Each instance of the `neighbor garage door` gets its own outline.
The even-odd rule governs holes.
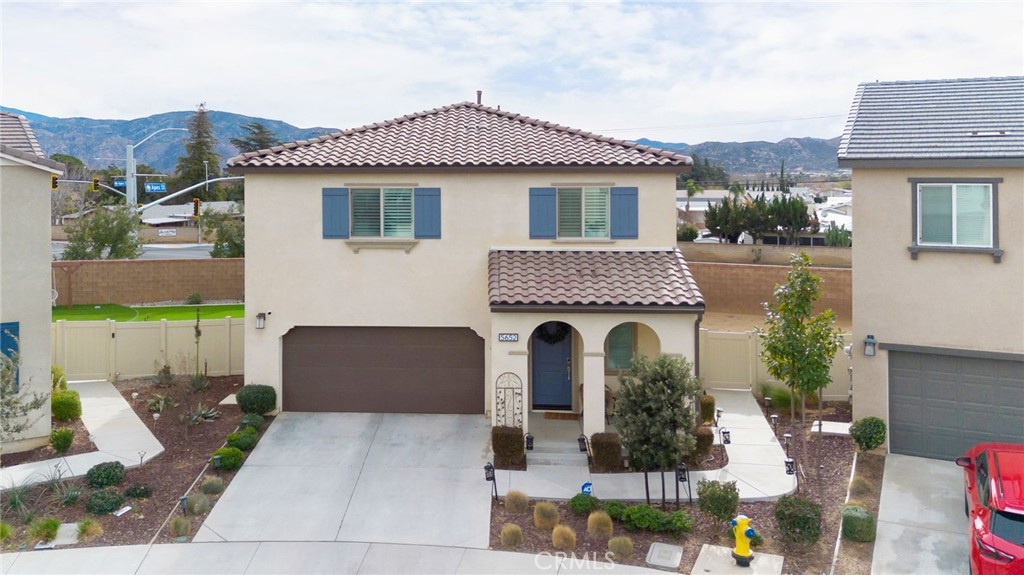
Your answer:
[[[325,327],[297,327],[286,333],[283,343],[283,408],[290,411],[477,414],[484,411],[484,341],[469,328]]]
[[[1024,442],[1024,363],[1006,360],[969,358],[934,354],[889,351],[890,451],[897,453],[943,459],[952,459],[961,455],[974,443],[990,441]]]

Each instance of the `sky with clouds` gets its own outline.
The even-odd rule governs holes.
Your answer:
[[[776,140],[792,136],[834,137],[840,134],[858,82],[1024,75],[1024,2],[863,3],[599,2],[518,3],[300,2],[0,2],[0,104],[49,116],[130,119],[175,110],[192,110],[201,101],[211,109],[282,120],[301,127],[349,128],[474,98],[479,88],[487,105],[620,138],[678,142]]]

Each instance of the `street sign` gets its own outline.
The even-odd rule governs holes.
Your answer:
[[[126,180],[122,178],[123,179],[114,179],[113,183],[113,187],[121,189],[122,188],[126,188]]]
[[[145,191],[148,193],[161,193],[166,192],[166,184],[162,182],[145,182]]]

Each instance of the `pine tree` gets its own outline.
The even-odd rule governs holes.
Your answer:
[[[236,147],[240,153],[252,152],[273,147],[281,143],[275,134],[260,122],[253,122],[241,125],[241,127],[244,132],[243,137],[239,138],[230,138],[230,143]]]
[[[189,118],[187,126],[189,134],[184,143],[186,155],[178,158],[175,170],[176,188],[181,189],[205,181],[208,175],[211,179],[220,176],[220,158],[215,152],[216,139],[213,134],[213,127],[204,103],[200,103],[194,115]],[[217,199],[217,190],[214,186],[207,192],[205,188],[198,188],[193,193],[193,197],[198,197],[206,201]]]

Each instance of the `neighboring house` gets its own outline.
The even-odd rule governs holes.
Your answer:
[[[50,238],[50,176],[62,174],[66,166],[45,158],[25,117],[0,112],[0,270],[0,347],[5,353],[20,352],[21,364],[17,377],[19,393],[34,391],[49,394],[51,349],[50,330],[51,319]],[[50,406],[47,402],[38,421],[22,433],[19,439],[3,445],[4,452],[13,452],[44,445],[49,441],[50,425]]]
[[[185,204],[173,205],[159,204],[145,210],[141,215],[142,224],[149,226],[195,226],[194,207],[192,202]],[[211,212],[222,213],[234,212],[234,218],[244,218],[241,207],[236,201],[211,201],[201,203],[201,213]]]
[[[596,135],[472,103],[462,103],[232,158],[229,167],[246,178],[246,382],[277,387],[285,411],[490,413],[495,424],[529,425],[524,413],[534,410],[581,412],[587,434],[605,429],[605,384],[613,385],[634,354],[672,353],[694,361],[704,301],[675,243],[675,175],[690,170],[691,158]]]
[[[877,416],[887,420],[891,452],[951,459],[978,441],[1024,442],[1024,77],[972,79],[868,83],[859,85],[838,154],[839,167],[853,168],[853,186],[857,200],[857,236],[853,247],[854,417]],[[865,339],[878,341],[877,355],[867,357]]]

